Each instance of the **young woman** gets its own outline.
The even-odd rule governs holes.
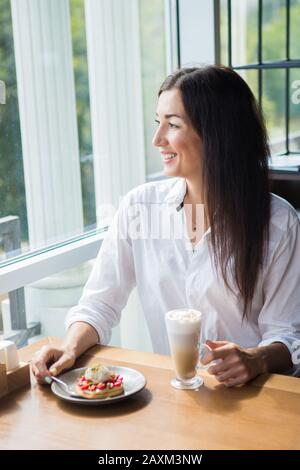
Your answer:
[[[242,385],[263,372],[297,373],[297,364],[293,362],[293,350],[300,344],[300,229],[297,214],[286,201],[268,192],[268,159],[269,151],[264,123],[251,90],[238,74],[226,67],[208,66],[203,68],[183,68],[168,76],[160,88],[157,111],[157,129],[152,142],[161,152],[165,175],[172,178],[139,186],[126,195],[101,247],[96,263],[78,305],[69,312],[67,319],[67,334],[61,349],[46,347],[37,354],[33,362],[33,371],[40,384],[47,373],[57,374],[73,365],[76,357],[96,343],[108,344],[112,328],[119,322],[121,314],[133,285],[137,286],[155,352],[169,354],[169,349],[164,319],[165,312],[174,308],[191,307],[198,309],[203,313],[202,338],[213,350],[207,356],[207,363],[214,359],[223,359],[209,369],[220,382],[228,386]],[[155,229],[168,227],[168,237],[163,236],[157,229],[154,237],[149,227],[150,218]]]

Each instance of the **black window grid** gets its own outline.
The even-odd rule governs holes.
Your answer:
[[[258,100],[260,107],[262,107],[263,85],[262,87],[263,72],[264,70],[277,69],[285,70],[285,80],[284,84],[285,88],[285,112],[284,116],[285,126],[285,145],[286,151],[280,154],[285,155],[299,154],[299,152],[290,151],[290,144],[289,140],[290,130],[290,98],[289,94],[290,90],[290,70],[293,68],[300,68],[300,59],[290,59],[290,0],[286,0],[285,4],[286,10],[286,35],[285,40],[286,44],[285,51],[285,59],[273,61],[264,62],[262,53],[263,47],[263,0],[258,0],[258,59],[257,63],[246,64],[234,66],[232,62],[232,15],[231,0],[227,0],[228,24],[228,65],[234,70],[258,70]]]

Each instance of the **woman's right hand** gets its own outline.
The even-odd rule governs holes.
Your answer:
[[[70,368],[74,365],[76,358],[75,354],[70,350],[62,348],[56,348],[49,346],[43,346],[40,350],[35,353],[31,362],[32,371],[36,379],[39,384],[45,384],[45,376],[53,375],[54,376],[59,375],[63,371]]]

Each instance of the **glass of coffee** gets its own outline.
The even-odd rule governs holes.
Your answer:
[[[171,380],[171,384],[174,388],[181,389],[198,389],[203,383],[203,379],[196,373],[199,368],[199,360],[205,353],[204,348],[210,349],[205,345],[200,345],[201,320],[202,316],[201,312],[193,309],[185,308],[172,310],[167,312],[165,318],[168,336],[176,377]]]

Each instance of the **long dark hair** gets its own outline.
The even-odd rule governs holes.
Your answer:
[[[193,126],[202,139],[204,152],[203,171],[203,182],[206,189],[205,200],[211,228],[211,240],[215,265],[220,266],[223,279],[227,287],[232,290],[228,275],[230,273],[243,301],[242,319],[248,318],[256,285],[266,252],[269,235],[270,203],[270,196],[268,178],[268,162],[269,150],[267,134],[263,118],[254,96],[247,84],[238,74],[231,69],[223,66],[207,66],[199,68],[183,68],[176,71],[166,78],[159,91],[159,95],[164,91],[176,88],[180,91],[185,110]]]

